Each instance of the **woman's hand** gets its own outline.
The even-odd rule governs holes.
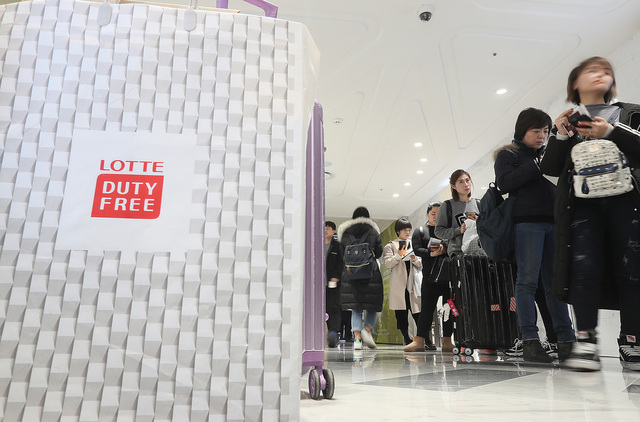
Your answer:
[[[445,248],[442,244],[437,247],[438,248],[433,248],[430,253],[431,258],[432,257],[436,257],[442,255],[446,252],[445,249]]]
[[[399,254],[402,258],[407,252],[407,246],[406,244],[399,248]]]
[[[460,227],[460,233],[463,234],[466,230],[466,223],[462,223],[462,225]]]
[[[572,109],[568,109],[563,112],[554,122],[558,132],[558,134],[564,135],[571,136],[566,130],[572,128],[568,121],[568,117],[573,111]]]
[[[600,117],[594,117],[594,121],[585,123],[584,125],[579,127],[577,125],[575,128],[578,133],[583,136],[588,137],[596,138],[600,138],[604,137],[609,130],[611,126],[606,120]]]

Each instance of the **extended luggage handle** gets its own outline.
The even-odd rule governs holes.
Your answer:
[[[278,7],[270,3],[265,0],[242,0],[251,4],[261,8],[265,11],[265,16],[269,17],[276,18],[277,16]],[[216,6],[217,8],[228,9],[228,0],[217,0]]]

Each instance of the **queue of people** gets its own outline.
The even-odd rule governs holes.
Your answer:
[[[534,108],[523,109],[516,120],[513,141],[495,152],[495,181],[501,192],[513,197],[514,261],[516,266],[515,299],[523,360],[550,364],[553,359],[538,334],[536,303],[542,314],[548,339],[555,343],[551,349],[567,367],[581,371],[596,371],[600,369],[597,345],[597,309],[620,309],[619,359],[624,368],[640,371],[640,318],[634,308],[640,301],[640,174],[634,171],[640,166],[640,105],[614,102],[617,93],[613,66],[602,57],[593,57],[584,61],[571,71],[567,83],[567,100],[576,106],[563,112],[554,120],[544,111]],[[349,280],[349,270],[345,265],[338,276],[339,258],[330,254],[343,250],[357,238],[365,237],[375,259],[381,258],[390,272],[389,308],[395,311],[397,328],[403,335],[405,352],[419,353],[434,349],[429,333],[438,299],[446,303],[451,295],[446,268],[448,261],[463,254],[463,240],[468,227],[474,227],[479,214],[479,200],[472,195],[473,185],[470,173],[459,168],[450,176],[451,199],[428,205],[426,224],[415,229],[405,217],[396,221],[394,229],[398,237],[382,247],[379,230],[364,206],[355,210],[351,219],[338,228],[337,239],[327,237],[327,297],[332,296],[328,345],[335,345],[338,309],[335,305],[338,296],[343,310],[350,310],[355,349],[376,346],[373,337],[377,313],[381,311],[384,298],[381,275],[377,264],[367,280]],[[443,326],[442,351],[452,351],[453,316],[446,316]],[[588,165],[609,151],[616,151],[621,163]],[[416,323],[416,335],[411,339],[408,328],[409,312]],[[575,309],[575,330],[569,314],[568,303]],[[334,292],[338,280],[339,296]],[[556,185],[549,177],[558,177]]]

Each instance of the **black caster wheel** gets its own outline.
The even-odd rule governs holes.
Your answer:
[[[323,375],[325,379],[326,387],[322,392],[325,399],[330,399],[333,397],[335,388],[335,380],[334,375],[331,369],[323,369]]]
[[[459,347],[455,346],[454,346],[452,350],[452,353],[455,355],[459,355],[460,353],[461,352]]]
[[[464,353],[466,356],[470,356],[474,353],[474,349],[472,348],[465,348]]]

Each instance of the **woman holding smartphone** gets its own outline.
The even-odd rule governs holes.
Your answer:
[[[478,212],[477,199],[472,198],[472,181],[469,173],[464,170],[460,169],[452,173],[450,179],[450,183],[452,199],[443,202],[437,220],[435,230],[435,237],[446,241],[449,256],[452,257],[462,254],[462,244],[464,232],[466,231],[466,220],[471,219],[476,220]]]
[[[414,254],[409,237],[412,233],[412,224],[405,218],[400,218],[395,224],[395,228],[398,238],[389,242],[383,249],[383,261],[386,267],[391,269],[389,293],[389,309],[395,310],[396,321],[398,330],[402,333],[404,344],[408,345],[412,342],[408,332],[408,310],[417,324],[420,316],[421,307],[420,292],[415,291],[414,282],[414,268],[421,273],[422,265],[422,259]]]
[[[630,167],[637,169],[640,165],[640,105],[612,101],[616,95],[616,83],[612,63],[601,57],[592,57],[585,60],[570,72],[567,85],[567,100],[586,109],[589,115],[570,108],[558,116],[540,166],[543,173],[559,177],[555,201],[556,239],[553,288],[559,298],[572,304],[576,315],[577,339],[565,364],[574,370],[597,371],[601,368],[598,352],[596,331],[599,308],[620,309],[621,331],[618,341],[620,362],[625,369],[640,370],[640,314],[636,311],[640,300],[640,201],[638,174],[634,173],[630,192],[589,198],[589,184],[575,186],[574,181],[584,173],[575,174],[576,160],[579,164],[585,154],[580,154],[581,148],[594,149],[590,153],[594,158],[598,153],[597,145],[604,145],[611,151],[611,144],[628,159]]]

